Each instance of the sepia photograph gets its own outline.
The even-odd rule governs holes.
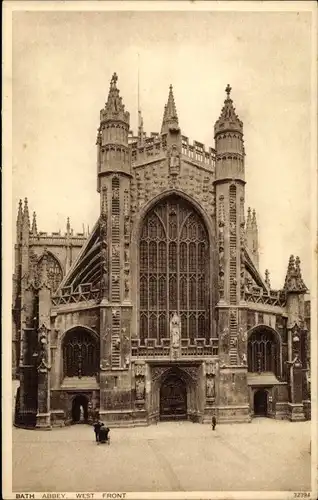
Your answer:
[[[317,497],[317,179],[317,13],[316,2],[51,2],[5,1],[4,5],[3,130],[3,285],[3,498],[7,499],[249,499],[313,499]]]

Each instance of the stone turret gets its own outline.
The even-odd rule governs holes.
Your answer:
[[[218,313],[220,372],[220,397],[218,404],[224,408],[221,418],[226,420],[228,411],[227,406],[229,400],[234,399],[237,405],[242,406],[241,415],[238,410],[238,419],[246,422],[249,418],[244,409],[248,403],[247,376],[246,364],[241,354],[246,352],[246,339],[242,337],[242,332],[246,323],[246,311],[239,306],[244,299],[244,286],[245,266],[244,262],[245,236],[244,198],[245,194],[243,124],[236,114],[230,94],[232,88],[227,84],[226,91],[226,98],[219,119],[215,122],[214,130],[216,157],[215,189],[216,197],[216,229],[218,236],[219,272],[218,292],[219,290]],[[232,382],[231,389],[227,383],[230,369]],[[237,389],[240,385],[240,397],[236,400]]]
[[[105,184],[104,177],[110,174],[116,172],[128,175],[131,175],[130,156],[128,145],[128,138],[130,118],[129,114],[125,109],[117,87],[117,82],[118,78],[115,72],[112,77],[107,101],[104,108],[100,112],[100,125],[98,129],[97,140],[97,149],[98,153],[97,164],[97,170],[98,180],[97,189],[100,194],[102,188]]]
[[[307,342],[307,331],[304,314],[304,300],[305,294],[308,290],[302,278],[300,266],[300,259],[291,255],[289,262],[285,280],[284,289],[286,293],[287,324],[288,344],[288,353],[289,381],[291,388],[290,392],[289,411],[289,417],[292,421],[305,419],[304,412],[304,401],[308,399],[308,394],[306,380],[306,376],[307,354],[306,350]]]
[[[235,179],[244,181],[244,157],[245,155],[243,139],[243,124],[236,113],[235,109],[233,105],[233,101],[230,97],[231,87],[227,84],[226,91],[227,97],[224,103],[221,114],[214,127],[215,139],[215,148],[217,152],[216,175],[216,180]]]

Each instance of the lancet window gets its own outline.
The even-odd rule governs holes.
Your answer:
[[[147,215],[144,221],[139,245],[140,257],[140,338],[142,344],[147,339],[155,339],[159,341],[164,338],[169,338],[169,324],[172,313],[177,312],[181,319],[181,338],[188,338],[192,344],[196,338],[210,338],[209,303],[209,245],[207,231],[201,218],[189,203],[178,196],[167,198],[155,206]]]

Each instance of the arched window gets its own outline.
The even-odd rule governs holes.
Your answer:
[[[92,333],[83,328],[74,328],[67,333],[63,343],[63,354],[64,376],[73,377],[96,376],[99,370],[99,343]]]
[[[207,232],[203,221],[191,204],[176,195],[165,199],[157,204],[146,216],[143,224],[139,246],[140,272],[140,337],[142,345],[148,337],[159,340],[169,337],[169,324],[172,313],[176,310],[181,318],[181,332],[182,338],[189,338],[192,343],[197,338],[210,338],[209,302],[209,245]]]
[[[48,280],[52,293],[56,292],[57,289],[61,282],[63,278],[63,275],[61,267],[59,263],[55,257],[50,253],[47,253],[46,259],[47,261],[47,268]],[[39,262],[38,268],[39,270],[40,275],[41,273],[42,268],[43,264],[43,257],[42,257]]]
[[[275,333],[268,329],[262,327],[256,329],[251,335],[248,341],[248,372],[273,372],[277,377],[279,374],[279,345]]]

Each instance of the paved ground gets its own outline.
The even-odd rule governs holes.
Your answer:
[[[80,425],[58,429],[48,432],[13,429],[13,491],[173,491],[292,490],[297,491],[310,490],[310,422],[293,423],[266,419],[256,419],[250,424],[221,425],[213,432],[209,426],[184,422],[176,423],[170,422],[144,428],[116,429],[111,430],[111,445],[95,445],[92,427]]]

